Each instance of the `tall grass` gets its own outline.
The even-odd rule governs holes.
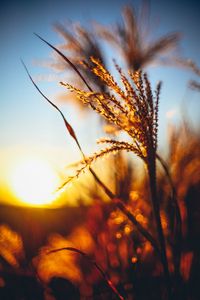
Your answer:
[[[80,39],[78,43],[76,36],[72,34],[61,25],[56,25],[56,29],[60,32],[74,52],[82,56],[80,65],[44,39],[37,35],[45,43],[54,50],[57,54],[75,73],[83,84],[79,87],[61,81],[62,87],[73,93],[80,102],[94,111],[117,130],[123,132],[128,136],[127,140],[120,140],[112,136],[101,139],[97,142],[108,146],[89,156],[86,156],[74,130],[58,107],[43,94],[32,78],[25,66],[27,72],[32,82],[40,93],[60,114],[68,132],[74,140],[82,155],[82,160],[76,164],[76,176],[67,178],[60,189],[79,176],[88,169],[99,186],[111,200],[111,211],[118,209],[126,216],[127,222],[136,228],[140,235],[148,241],[161,263],[165,282],[165,292],[161,294],[162,299],[179,299],[181,271],[181,257],[183,237],[182,212],[176,183],[171,168],[172,162],[165,162],[157,151],[159,122],[158,118],[161,83],[158,84],[153,92],[148,76],[142,69],[157,58],[159,54],[175,46],[179,38],[179,34],[171,34],[163,37],[148,46],[144,46],[144,42],[137,23],[134,11],[131,7],[126,7],[124,11],[124,24],[117,27],[112,32],[98,25],[98,34],[105,39],[119,48],[129,70],[123,69],[114,61],[115,67],[119,80],[112,75],[105,65],[103,56],[96,38],[80,27],[77,29]],[[125,192],[126,198],[119,192],[115,193],[93,169],[93,162],[111,154],[118,154],[122,151],[131,153],[143,161],[148,179],[148,206],[151,202],[151,212],[145,217],[152,228],[143,225],[131,209],[129,203],[129,191]],[[124,299],[96,262],[93,262],[118,298]],[[83,256],[88,257],[83,251],[70,247],[52,250],[57,253],[62,250],[75,251]],[[165,203],[160,195],[164,193],[166,182],[170,188],[170,195]],[[170,228],[167,234],[164,230],[163,217],[163,210]],[[161,164],[164,176],[158,176],[157,161]],[[171,146],[176,153],[176,142],[171,142]],[[171,215],[164,210],[164,205],[172,211]],[[169,257],[168,253],[172,253],[172,261]],[[121,171],[115,168],[116,173]],[[121,183],[116,179],[116,184]],[[179,165],[184,166],[183,161]],[[172,278],[176,280],[172,284]],[[182,177],[179,173],[177,178]],[[153,222],[150,221],[153,215]]]
[[[45,97],[47,101],[57,109],[61,115],[70,134],[75,140],[83,156],[82,167],[78,170],[77,177],[88,165],[97,182],[101,182],[90,166],[93,161],[110,153],[124,150],[133,152],[145,162],[148,171],[151,194],[152,206],[155,218],[162,265],[166,279],[167,289],[171,295],[171,288],[164,236],[160,216],[160,208],[157,196],[156,179],[156,158],[157,140],[158,118],[158,109],[160,89],[160,82],[157,87],[154,100],[147,75],[137,71],[129,74],[132,81],[129,81],[117,64],[116,67],[121,77],[124,87],[124,92],[115,81],[113,77],[97,59],[90,58],[95,67],[87,65],[90,70],[95,74],[114,92],[121,98],[119,100],[114,94],[104,93],[96,93],[89,87],[90,92],[84,92],[68,84],[61,83],[74,92],[76,92],[78,97],[85,103],[86,103],[94,110],[110,122],[115,124],[127,133],[132,138],[132,144],[125,141],[118,141],[109,139],[105,139],[100,142],[105,142],[112,145],[87,158],[85,157],[79,143],[73,130],[64,117],[61,111],[49,100]],[[69,63],[69,61],[61,52],[62,57]],[[29,74],[32,81],[39,91],[40,91],[33,81]],[[105,190],[108,190],[103,184]],[[61,51],[55,50],[59,53]]]

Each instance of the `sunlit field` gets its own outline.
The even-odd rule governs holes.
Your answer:
[[[33,37],[35,43],[34,54],[41,48],[47,49],[43,57],[32,64],[24,57],[19,61],[25,80],[23,84],[26,95],[26,85],[40,102],[34,101],[33,107],[28,109],[28,118],[25,109],[28,100],[14,104],[21,114],[22,132],[16,130],[14,138],[4,134],[4,140],[11,144],[7,157],[4,151],[0,181],[0,299],[5,300],[102,300],[200,300],[200,135],[199,131],[200,125],[198,116],[200,91],[200,61],[192,58],[200,50],[198,45],[186,44],[187,56],[182,55],[180,48],[183,34],[175,29],[158,33],[150,33],[150,19],[151,5],[145,1],[134,5],[126,4],[121,9],[114,22],[111,11],[105,14],[106,23],[99,21],[99,17],[92,16],[93,22],[84,21],[78,16],[72,21],[53,23],[57,42],[52,42],[51,36],[35,33]],[[22,139],[23,151],[15,151]],[[49,76],[37,74],[48,70]],[[182,95],[182,99],[176,99],[177,95]],[[152,10],[156,12],[153,0]],[[169,27],[175,24],[173,20]]]

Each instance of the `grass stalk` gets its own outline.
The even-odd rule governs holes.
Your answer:
[[[154,151],[152,150],[153,151],[149,151],[147,167],[148,168],[148,172],[150,188],[152,205],[155,220],[158,239],[160,247],[160,253],[161,261],[163,268],[166,286],[166,291],[167,299],[171,300],[172,298],[172,288],[169,270],[167,257],[166,252],[166,244],[160,216],[160,205],[158,200],[157,191],[156,170],[156,155]]]

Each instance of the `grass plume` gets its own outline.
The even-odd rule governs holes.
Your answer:
[[[45,96],[39,88],[34,81],[27,68],[23,61],[22,62],[22,63],[31,81],[38,91],[47,102],[51,104],[60,114],[64,121],[66,127],[68,131],[71,136],[75,141],[83,157],[83,165],[79,170],[78,168],[77,173],[75,177],[78,177],[84,170],[88,165],[88,159],[85,155],[82,149],[73,129],[64,116],[61,110],[50,100]],[[156,242],[152,236],[146,230],[125,207],[125,206],[122,202],[116,201],[116,205],[130,220],[136,227],[139,232],[150,242],[155,249],[159,252]],[[95,180],[103,190],[109,198],[113,199],[117,198],[115,194],[106,186],[93,170],[89,165],[89,170],[90,172],[93,176]],[[72,180],[74,179],[74,177],[70,177],[58,188],[60,189],[62,188]],[[91,160],[93,160],[92,158],[91,156]]]

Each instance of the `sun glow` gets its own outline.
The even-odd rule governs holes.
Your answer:
[[[49,163],[42,159],[36,158],[29,158],[17,163],[13,169],[11,176],[11,187],[16,196],[23,202],[32,205],[36,206],[50,204],[56,199],[56,195],[55,191],[59,185],[59,178],[58,176]]]

